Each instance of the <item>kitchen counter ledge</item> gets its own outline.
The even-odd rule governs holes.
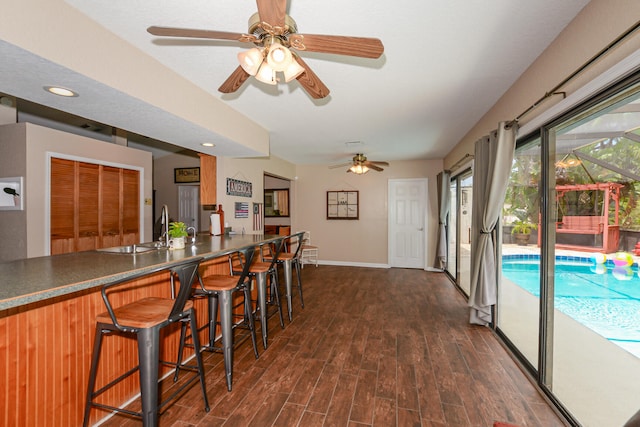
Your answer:
[[[205,261],[225,255],[239,249],[256,245],[261,242],[278,238],[279,236],[244,234],[246,235],[217,236],[201,235],[197,237],[195,244],[189,245],[184,249],[174,250],[161,249],[137,254],[121,254],[96,251],[89,251],[19,260],[4,263],[0,263],[0,276],[2,280],[0,287],[0,311],[50,299],[101,286],[108,283],[151,270],[163,264],[168,268],[182,260],[193,257],[203,257]]]

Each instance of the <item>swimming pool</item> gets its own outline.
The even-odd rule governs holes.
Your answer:
[[[615,266],[611,261],[597,265],[589,258],[581,257],[560,257],[556,258],[555,285],[555,308],[640,358],[640,279],[637,266],[625,267]],[[538,255],[504,255],[502,262],[502,274],[506,278],[537,297],[540,295],[539,286],[540,280]]]

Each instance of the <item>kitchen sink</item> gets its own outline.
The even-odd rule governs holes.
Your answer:
[[[103,248],[97,249],[98,251],[103,252],[121,254],[137,254],[149,252],[158,250],[162,247],[160,244],[153,242],[155,243],[144,244],[140,244],[117,246],[113,247]]]

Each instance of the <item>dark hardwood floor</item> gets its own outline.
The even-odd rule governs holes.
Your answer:
[[[564,425],[487,328],[468,325],[468,311],[465,300],[443,274],[407,269],[377,269],[334,266],[307,266],[303,271],[305,308],[301,309],[299,299],[294,299],[293,322],[281,329],[275,317],[270,321],[270,347],[255,360],[249,339],[239,346],[235,354],[233,391],[227,393],[221,354],[204,353],[210,412],[204,412],[200,389],[197,385],[164,412],[160,419],[160,426],[348,426],[353,427],[376,426],[492,426],[495,420],[523,426],[560,426]],[[140,425],[139,421],[116,415],[103,425]]]

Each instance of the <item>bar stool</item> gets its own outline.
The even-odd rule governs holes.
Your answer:
[[[267,306],[271,305],[276,307],[280,322],[281,328],[284,328],[284,322],[281,308],[278,278],[276,261],[283,245],[284,236],[270,241],[261,243],[256,249],[261,254],[259,262],[255,256],[249,268],[248,276],[251,280],[255,278],[258,294],[257,307],[258,318],[260,322],[263,343],[263,347],[266,351],[268,344],[268,318],[276,312],[267,313]],[[230,258],[230,268],[233,274],[237,274],[244,270],[246,264],[242,259]],[[262,255],[265,249],[269,249],[274,255],[270,261],[264,261]],[[268,296],[267,289],[267,278],[270,277],[270,291]],[[237,266],[241,266],[243,270],[238,270]]]
[[[293,266],[295,266],[297,275],[298,291],[300,297],[302,309],[304,308],[304,304],[302,291],[300,254],[303,246],[303,237],[306,232],[302,231],[289,236],[284,240],[283,247],[286,246],[290,249],[293,245],[297,245],[294,252],[287,252],[281,251],[275,261],[277,265],[282,265],[285,284],[289,322],[292,322],[292,293],[293,283],[292,272]],[[272,258],[267,257],[264,261],[268,261]]]
[[[108,311],[97,316],[95,337],[87,392],[83,425],[88,426],[91,406],[141,417],[144,426],[157,426],[161,408],[194,382],[200,380],[206,412],[210,410],[205,386],[204,369],[200,352],[200,346],[197,333],[192,333],[196,362],[196,366],[183,364],[180,368],[197,373],[173,392],[167,399],[159,403],[158,388],[158,373],[160,364],[177,367],[177,363],[160,361],[160,330],[177,322],[189,322],[192,332],[197,330],[195,314],[193,307],[193,302],[189,300],[192,290],[192,284],[199,264],[202,258],[191,258],[169,267],[161,266],[102,286],[101,295]],[[137,336],[138,348],[138,365],[96,391],[95,387],[97,366],[99,361],[103,335],[112,333]],[[179,283],[179,290],[175,299],[154,297],[147,297],[114,309],[109,298],[113,287],[168,269],[172,278],[177,275]],[[142,411],[136,412],[96,402],[94,399],[128,376],[139,370]]]
[[[251,295],[251,288],[248,276],[249,268],[255,252],[253,247],[237,250],[233,255],[239,257],[243,260],[244,266],[239,276],[213,275],[202,277],[199,273],[197,276],[198,280],[194,285],[194,297],[208,297],[208,324],[198,329],[208,328],[209,334],[209,344],[202,346],[203,350],[214,351],[222,351],[224,360],[226,378],[228,391],[232,390],[234,332],[235,328],[245,328],[249,330],[256,360],[259,357],[256,336]],[[242,322],[234,324],[233,303],[233,296],[234,292],[242,292],[244,297],[244,310]],[[218,309],[220,313],[221,336],[222,347],[215,347]],[[178,364],[181,360],[184,341],[182,337]],[[181,337],[185,336],[187,325],[183,325],[181,332]],[[176,369],[175,378],[177,379],[178,369]]]
[[[311,243],[310,231],[305,231],[303,238],[303,245],[302,250],[300,256],[300,263],[302,268],[304,268],[304,265],[314,263],[317,268],[318,264],[318,256],[319,248]]]

